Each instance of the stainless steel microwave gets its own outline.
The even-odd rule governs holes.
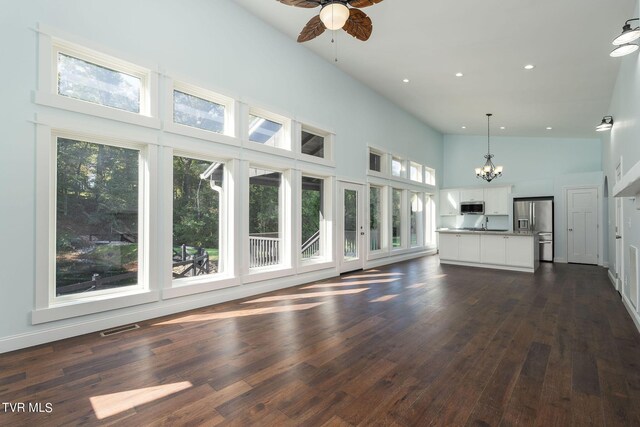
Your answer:
[[[460,213],[464,215],[484,215],[484,202],[461,202],[460,207]]]

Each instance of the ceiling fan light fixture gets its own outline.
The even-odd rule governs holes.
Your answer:
[[[349,10],[346,5],[340,2],[333,2],[327,4],[321,9],[320,14],[320,19],[327,29],[332,30],[337,30],[343,28],[346,22],[350,15]]]
[[[622,33],[613,40],[612,44],[617,46],[627,44],[639,38],[640,38],[640,28],[637,27],[632,29],[630,23],[628,22],[638,20],[638,18],[634,18],[629,20],[625,22]]]
[[[621,57],[632,53],[638,50],[639,46],[637,44],[627,43],[628,44],[623,44],[614,49],[610,54],[611,57]]]
[[[600,132],[605,131],[611,130],[614,122],[612,116],[604,116],[601,123],[596,127],[596,131]]]

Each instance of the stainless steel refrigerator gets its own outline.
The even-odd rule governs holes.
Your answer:
[[[514,231],[529,231],[538,232],[539,238],[540,261],[544,261],[553,262],[553,242],[554,220],[553,197],[539,197],[535,198],[515,198],[513,212],[513,227]]]

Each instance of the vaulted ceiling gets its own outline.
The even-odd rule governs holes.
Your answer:
[[[637,54],[619,58],[610,58],[611,40],[620,33],[625,20],[633,17],[635,0],[618,0],[607,2],[600,0],[457,0],[387,0],[362,10],[373,20],[373,34],[367,42],[360,42],[342,31],[336,33],[337,46],[331,43],[331,30],[303,45],[443,133],[454,134],[486,134],[486,112],[494,113],[492,134],[518,136],[597,137],[594,128],[607,112],[620,61],[637,60]],[[301,29],[320,10],[290,7],[275,0],[234,0],[239,4],[295,41]],[[523,69],[528,63],[536,66],[531,70]],[[337,50],[338,63],[334,62]]]

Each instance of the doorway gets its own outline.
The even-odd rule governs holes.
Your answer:
[[[591,264],[598,264],[598,229],[599,225],[598,204],[598,190],[595,186],[585,188],[571,188],[567,189],[567,229],[568,251],[568,262],[572,263]]]
[[[364,209],[364,186],[360,184],[349,183],[345,182],[339,182],[339,213],[338,217],[339,233],[338,243],[339,272],[344,273],[364,268],[365,250]]]

